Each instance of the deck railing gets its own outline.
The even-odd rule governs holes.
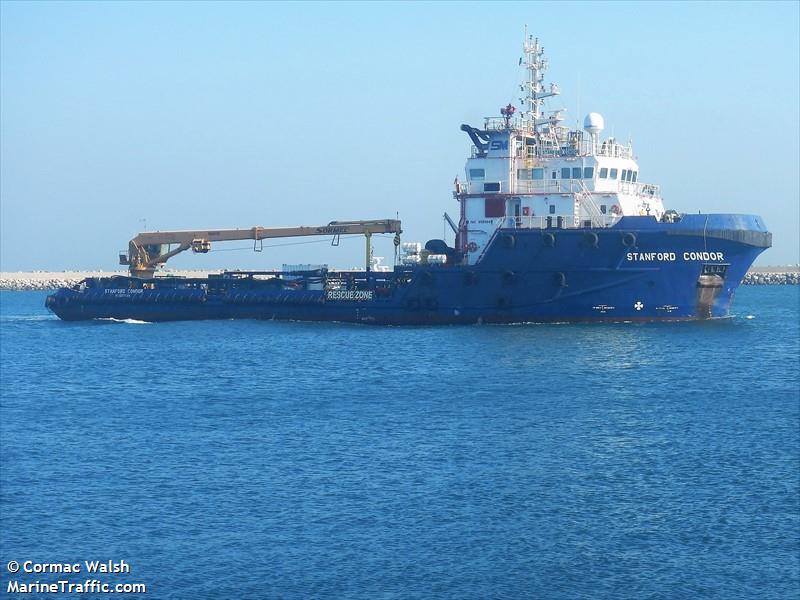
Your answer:
[[[660,186],[655,184],[598,179],[593,180],[563,179],[522,180],[518,179],[513,193],[526,194],[540,193],[547,194],[572,194],[581,192],[595,194],[612,194],[616,193],[644,197],[650,199],[656,199],[661,197]],[[497,192],[484,192],[482,180],[472,182],[459,182],[459,193],[485,194],[490,195]],[[507,186],[505,182],[501,182],[501,193],[508,193]],[[593,189],[587,186],[591,182],[595,183]]]
[[[532,216],[508,216],[495,219],[493,224],[497,227],[516,229],[545,229],[558,228],[569,229],[590,227],[597,228],[607,228],[615,224],[621,217],[617,215],[605,215],[601,214],[581,217],[580,221],[576,223],[573,213],[566,215]]]

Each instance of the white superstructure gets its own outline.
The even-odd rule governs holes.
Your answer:
[[[465,169],[466,181],[457,180],[454,195],[462,205],[457,240],[471,265],[475,263],[497,228],[608,227],[625,215],[649,215],[661,220],[664,209],[658,186],[641,182],[631,144],[621,144],[612,137],[603,138],[604,120],[600,114],[592,112],[585,117],[583,130],[571,130],[563,125],[562,109],[544,111],[545,99],[560,94],[559,88],[554,84],[544,87],[543,76],[548,64],[538,39],[526,36],[523,59],[528,77],[519,88],[525,93],[520,110],[510,104],[501,110],[501,117],[486,117],[483,129],[461,125],[473,141],[472,152]]]

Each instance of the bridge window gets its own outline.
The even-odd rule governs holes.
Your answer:
[[[575,179],[580,179],[581,177],[582,171],[581,167],[574,167],[576,168],[572,168],[572,178]]]
[[[628,170],[626,174],[626,180],[627,182],[631,182],[632,178],[632,173],[634,173],[630,170]]]
[[[621,173],[620,180],[623,181],[627,181],[627,177],[628,171],[627,169],[623,169]]]
[[[611,168],[609,178],[612,179],[616,180],[618,175],[618,169],[615,168]]]
[[[583,177],[588,179],[592,179],[594,174],[594,167],[584,167],[583,172]]]
[[[632,182],[636,182],[638,177],[638,171],[634,171],[633,174],[632,178]]]
[[[484,183],[484,192],[499,192],[500,190],[500,183],[498,182],[492,182],[490,183]]]
[[[606,179],[608,176],[608,168],[600,168],[599,173],[599,178],[604,179]]]
[[[485,169],[481,168],[476,168],[472,169],[469,169],[469,173],[470,179],[474,180],[481,179],[481,180],[485,178]]]
[[[544,168],[536,168],[534,169],[518,169],[518,179],[521,180],[544,180]]]
[[[570,168],[562,168],[561,171],[561,179],[570,179]]]

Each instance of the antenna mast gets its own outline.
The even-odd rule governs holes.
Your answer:
[[[522,114],[523,127],[535,134],[538,133],[538,125],[548,123],[552,120],[545,117],[543,110],[544,99],[561,93],[556,84],[550,84],[549,91],[546,91],[543,82],[544,73],[548,66],[548,62],[544,55],[544,50],[538,39],[528,35],[526,26],[523,48],[525,65],[528,73],[528,77],[521,87],[527,93],[523,101],[526,105]]]

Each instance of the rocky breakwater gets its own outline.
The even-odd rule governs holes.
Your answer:
[[[0,272],[0,290],[24,291],[39,290],[54,290],[59,288],[72,286],[89,277],[109,277],[117,275],[127,275],[127,271],[74,271],[48,272],[36,271],[34,272]],[[195,277],[207,277],[207,272],[164,271],[164,275]]]
[[[800,285],[800,270],[796,269],[774,270],[769,270],[755,269],[748,272],[742,281],[742,285]]]

